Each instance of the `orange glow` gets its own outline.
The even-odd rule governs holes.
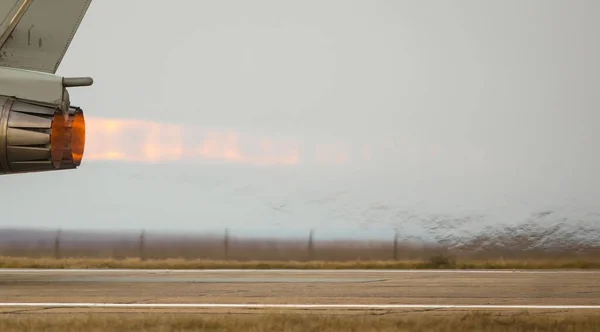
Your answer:
[[[52,122],[51,133],[51,158],[55,167],[59,167],[64,163],[68,165],[71,163],[75,166],[79,166],[82,160],[85,146],[85,121],[82,111],[77,111],[72,115],[66,117],[60,112],[55,114]]]
[[[74,116],[72,127],[71,148],[73,161],[76,166],[80,166],[83,156],[85,144],[85,122],[83,114],[81,111],[77,111]]]
[[[137,120],[92,118],[87,117],[85,125],[86,141],[86,160],[110,160],[151,163],[190,160],[221,161],[252,165],[294,165],[300,163],[300,151],[292,142],[278,141],[272,138],[263,138],[259,139],[236,131],[217,131],[213,130],[205,131],[196,128],[179,125]]]
[[[51,158],[53,163],[55,167],[59,166],[63,158],[64,152],[68,151],[68,147],[70,139],[71,132],[69,126],[67,122],[61,113],[56,113],[53,118],[51,132]]]

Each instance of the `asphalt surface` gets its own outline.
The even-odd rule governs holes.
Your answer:
[[[432,308],[465,310],[472,309],[517,309],[521,308],[563,310],[585,310],[594,314],[600,314],[600,271],[406,271],[275,270],[96,270],[52,270],[0,269],[0,313],[18,305],[78,311],[81,307],[113,308],[110,310],[126,310],[137,306],[148,309],[156,306],[165,310],[175,310],[172,304],[188,306],[181,310],[218,309],[255,309],[265,305],[285,305],[289,308],[304,309],[407,309]],[[570,306],[588,306],[579,309]]]

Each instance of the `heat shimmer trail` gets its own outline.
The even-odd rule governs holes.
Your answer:
[[[233,129],[217,129],[191,125],[175,124],[133,119],[86,117],[86,140],[83,161],[116,161],[146,163],[169,163],[182,161],[195,163],[212,162],[219,162],[258,166],[273,166],[277,165],[290,166],[305,164],[333,166],[348,165],[355,165],[363,163],[380,165],[390,159],[402,160],[404,166],[419,167],[423,163],[439,164],[439,160],[448,160],[447,155],[455,153],[436,143],[416,141],[406,137],[396,140],[386,139],[385,135],[372,136],[358,140],[347,141],[311,136],[302,140],[265,135]],[[478,149],[463,149],[459,152],[481,160]]]
[[[241,133],[235,130],[206,130],[196,127],[139,120],[98,118],[86,118],[86,145],[84,159],[88,161],[101,160],[110,160],[147,163],[168,162],[173,162],[185,160],[198,161],[221,161],[252,165],[298,165],[302,160],[299,144],[289,140],[279,140],[269,137],[259,137]]]

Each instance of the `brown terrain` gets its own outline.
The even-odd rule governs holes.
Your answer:
[[[105,331],[250,331],[257,332],[267,331],[280,332],[331,331],[353,331],[412,332],[417,331],[440,332],[463,332],[467,331],[490,332],[508,331],[513,332],[546,331],[550,332],[581,331],[600,331],[600,315],[558,315],[551,313],[535,313],[523,311],[518,313],[507,314],[487,313],[459,313],[447,315],[440,315],[436,312],[409,313],[401,312],[356,313],[352,312],[341,315],[332,314],[275,312],[246,314],[216,314],[212,312],[200,312],[143,313],[135,312],[126,314],[120,313],[83,313],[79,314],[49,313],[32,313],[22,312],[0,315],[0,331],[54,331],[59,332],[84,331],[88,332]]]
[[[266,267],[300,267],[301,263],[315,269],[324,262],[348,268],[361,261],[361,268],[368,268],[369,263],[373,263],[373,267],[380,268],[385,265],[389,268],[417,267],[432,268],[600,268],[600,246],[558,241],[556,246],[547,245],[543,247],[535,246],[532,239],[522,235],[506,239],[500,244],[477,237],[471,242],[456,246],[410,241],[402,241],[392,236],[390,240],[333,240],[315,239],[310,233],[304,238],[291,238],[285,239],[236,237],[227,232],[221,235],[171,235],[152,233],[123,233],[4,229],[0,231],[0,267],[69,267],[68,264],[89,262],[90,267],[149,267],[160,268],[156,263],[165,262],[163,268],[199,268],[202,262],[212,262],[210,268],[225,262],[239,268],[247,267],[256,268],[259,263],[264,263]],[[71,263],[64,261],[56,262],[57,259],[70,259]],[[168,266],[175,262],[178,267]]]
[[[397,241],[316,241],[312,238],[291,240],[238,238],[230,236],[194,237],[148,235],[143,233],[123,236],[49,232],[17,236],[4,232],[0,238],[0,268],[9,268],[0,271],[0,303],[103,302],[133,304],[172,303],[366,304],[569,305],[600,305],[600,270],[600,258],[596,247],[544,248],[533,249],[529,246],[470,248]],[[255,308],[83,308],[46,306],[20,307],[6,305],[0,308],[0,330],[95,331],[111,330],[150,331],[296,331],[317,330],[340,331],[531,331],[600,331],[600,309],[540,308],[536,309],[396,308],[259,309]],[[62,270],[70,268],[102,268],[99,272]],[[242,271],[194,271],[189,269],[246,269]],[[60,270],[38,270],[20,271],[14,268],[56,268]],[[525,269],[521,271],[485,271],[481,269]],[[400,272],[393,269],[424,269],[417,272]],[[130,268],[135,270],[119,272],[109,268]],[[168,272],[152,271],[147,269],[177,269]],[[321,270],[317,269],[353,269],[357,271]],[[473,272],[447,269],[480,269]],[[292,268],[296,271],[265,271]]]
[[[486,304],[499,305],[510,304],[533,305],[600,305],[600,272],[550,271],[546,273],[536,272],[470,271],[409,271],[405,272],[391,271],[264,271],[260,270],[234,271],[219,270],[195,271],[153,271],[137,270],[115,271],[10,270],[0,270],[2,302],[59,302],[114,303],[202,303],[337,304]]]
[[[109,270],[85,271],[0,269],[0,291],[2,302],[30,303],[34,302],[148,304],[158,303],[195,304],[375,304],[560,305],[600,305],[600,272],[570,271],[405,271],[289,271],[237,270],[195,271],[191,270],[167,271],[136,270],[120,271]],[[154,331],[184,330],[189,331],[302,331],[306,330],[355,331],[371,330],[384,331],[529,331],[598,331],[600,324],[599,309],[539,308],[530,309],[400,308],[328,308],[288,309],[266,308],[81,308],[53,306],[49,304],[32,307],[3,306],[0,310],[0,328],[4,331],[30,330],[99,331],[108,329]]]

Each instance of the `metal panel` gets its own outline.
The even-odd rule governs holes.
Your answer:
[[[22,146],[7,146],[8,158],[8,162],[27,161],[41,160],[48,161],[50,158],[50,149],[46,148],[41,148]]]
[[[2,0],[0,3],[0,36],[9,26],[9,24],[17,12],[19,8],[24,1],[25,0]]]
[[[77,167],[72,161],[64,160],[63,160],[56,170],[63,170],[76,169]]]
[[[51,107],[38,105],[22,102],[17,100],[13,103],[12,110],[21,112],[26,113],[53,115],[56,111],[56,109]]]
[[[13,100],[8,98],[0,98],[2,102],[0,110],[0,173],[6,173],[10,171],[7,159],[7,153],[6,149],[7,145],[7,138],[8,118],[11,107],[13,103]]]
[[[8,125],[12,128],[30,128],[51,129],[52,119],[42,117],[13,111],[10,115]]]
[[[10,13],[5,19],[3,23],[3,29],[0,35],[0,48],[5,45],[6,42],[12,37],[12,33],[16,27],[20,22],[22,18],[29,8],[33,0],[24,0],[20,2],[19,7],[16,8],[16,12],[14,6]]]
[[[0,95],[14,97],[25,100],[34,101],[38,103],[57,105],[61,105],[63,98],[63,94],[65,90],[62,83],[62,77],[52,74],[31,71],[20,69],[8,68],[0,67]]]
[[[50,143],[50,135],[45,133],[28,130],[22,129],[12,128],[8,128],[7,133],[7,145],[19,146],[20,145],[45,145]]]
[[[63,58],[92,0],[34,0],[22,18],[13,31],[11,36],[1,49],[0,66],[25,69],[50,73],[55,73]]]
[[[28,162],[11,162],[10,165],[11,170],[15,173],[20,172],[46,171],[54,169],[51,161],[30,161]]]

